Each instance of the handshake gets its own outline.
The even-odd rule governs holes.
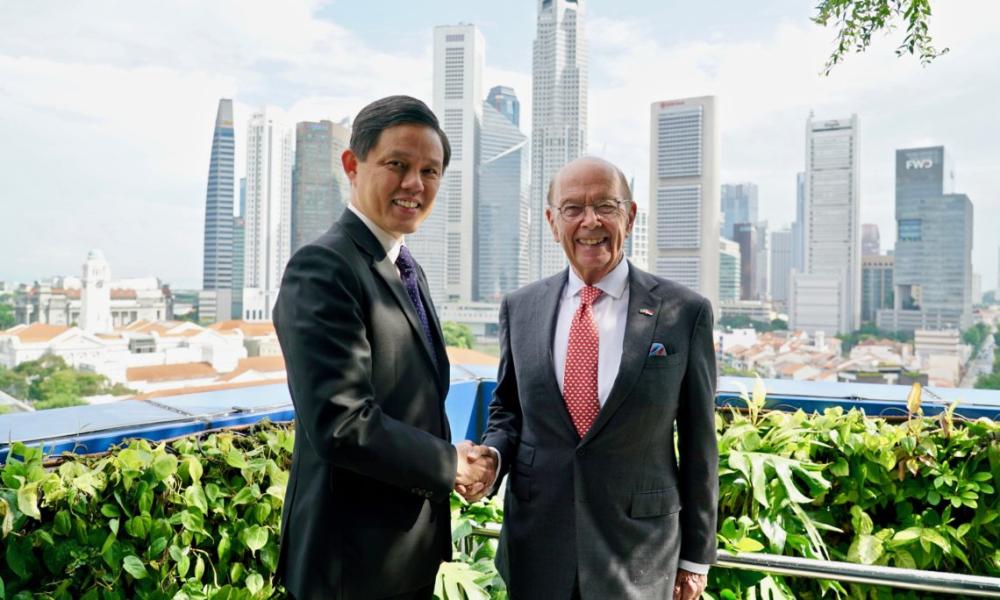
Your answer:
[[[455,484],[455,490],[469,502],[476,502],[485,496],[492,488],[498,467],[496,455],[486,446],[473,444],[469,439],[461,442],[456,446],[458,455],[457,470]]]

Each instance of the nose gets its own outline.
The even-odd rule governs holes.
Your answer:
[[[584,211],[581,217],[581,226],[590,229],[600,226],[601,224],[596,211],[592,205],[584,205]]]
[[[402,182],[402,188],[408,192],[416,194],[422,192],[424,187],[420,171],[421,170],[414,168],[407,170]]]

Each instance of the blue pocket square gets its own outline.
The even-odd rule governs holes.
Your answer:
[[[656,356],[665,356],[667,355],[665,346],[661,343],[655,342],[651,344],[648,355],[649,357]]]

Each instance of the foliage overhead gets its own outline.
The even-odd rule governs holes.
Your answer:
[[[445,321],[442,326],[444,337],[445,345],[453,347],[471,349],[475,340],[470,328],[466,325],[449,321]]]
[[[931,0],[820,0],[813,21],[821,26],[834,26],[837,31],[836,45],[824,68],[823,75],[829,75],[835,65],[841,62],[851,53],[864,53],[868,48],[875,33],[889,33],[901,24],[906,28],[904,38],[896,50],[897,57],[906,54],[919,57],[921,64],[926,65],[950,50],[946,47],[939,50],[933,45],[929,30],[929,22],[931,14]]]

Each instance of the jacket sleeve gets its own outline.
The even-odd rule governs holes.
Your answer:
[[[680,515],[681,535],[680,559],[691,563],[710,564],[715,562],[717,549],[716,526],[719,491],[718,470],[718,451],[715,422],[716,363],[713,336],[713,320],[711,304],[704,299],[694,326],[689,348],[688,364],[681,387],[677,423],[679,459],[679,485],[683,508]]]
[[[325,246],[309,245],[298,251],[287,265],[273,316],[278,338],[285,358],[289,385],[296,413],[297,432],[305,437],[312,450],[325,462],[435,500],[447,499],[454,485],[457,460],[456,450],[449,442],[386,415],[375,400],[372,379],[372,349],[367,337],[368,303],[358,274],[346,258]]]
[[[501,305],[499,320],[500,361],[498,368],[497,383],[489,409],[489,420],[482,444],[495,448],[500,454],[500,471],[497,477],[497,482],[506,474],[513,461],[519,444],[522,421],[522,415],[518,392],[517,379],[511,349],[510,339],[509,300],[505,297]]]

